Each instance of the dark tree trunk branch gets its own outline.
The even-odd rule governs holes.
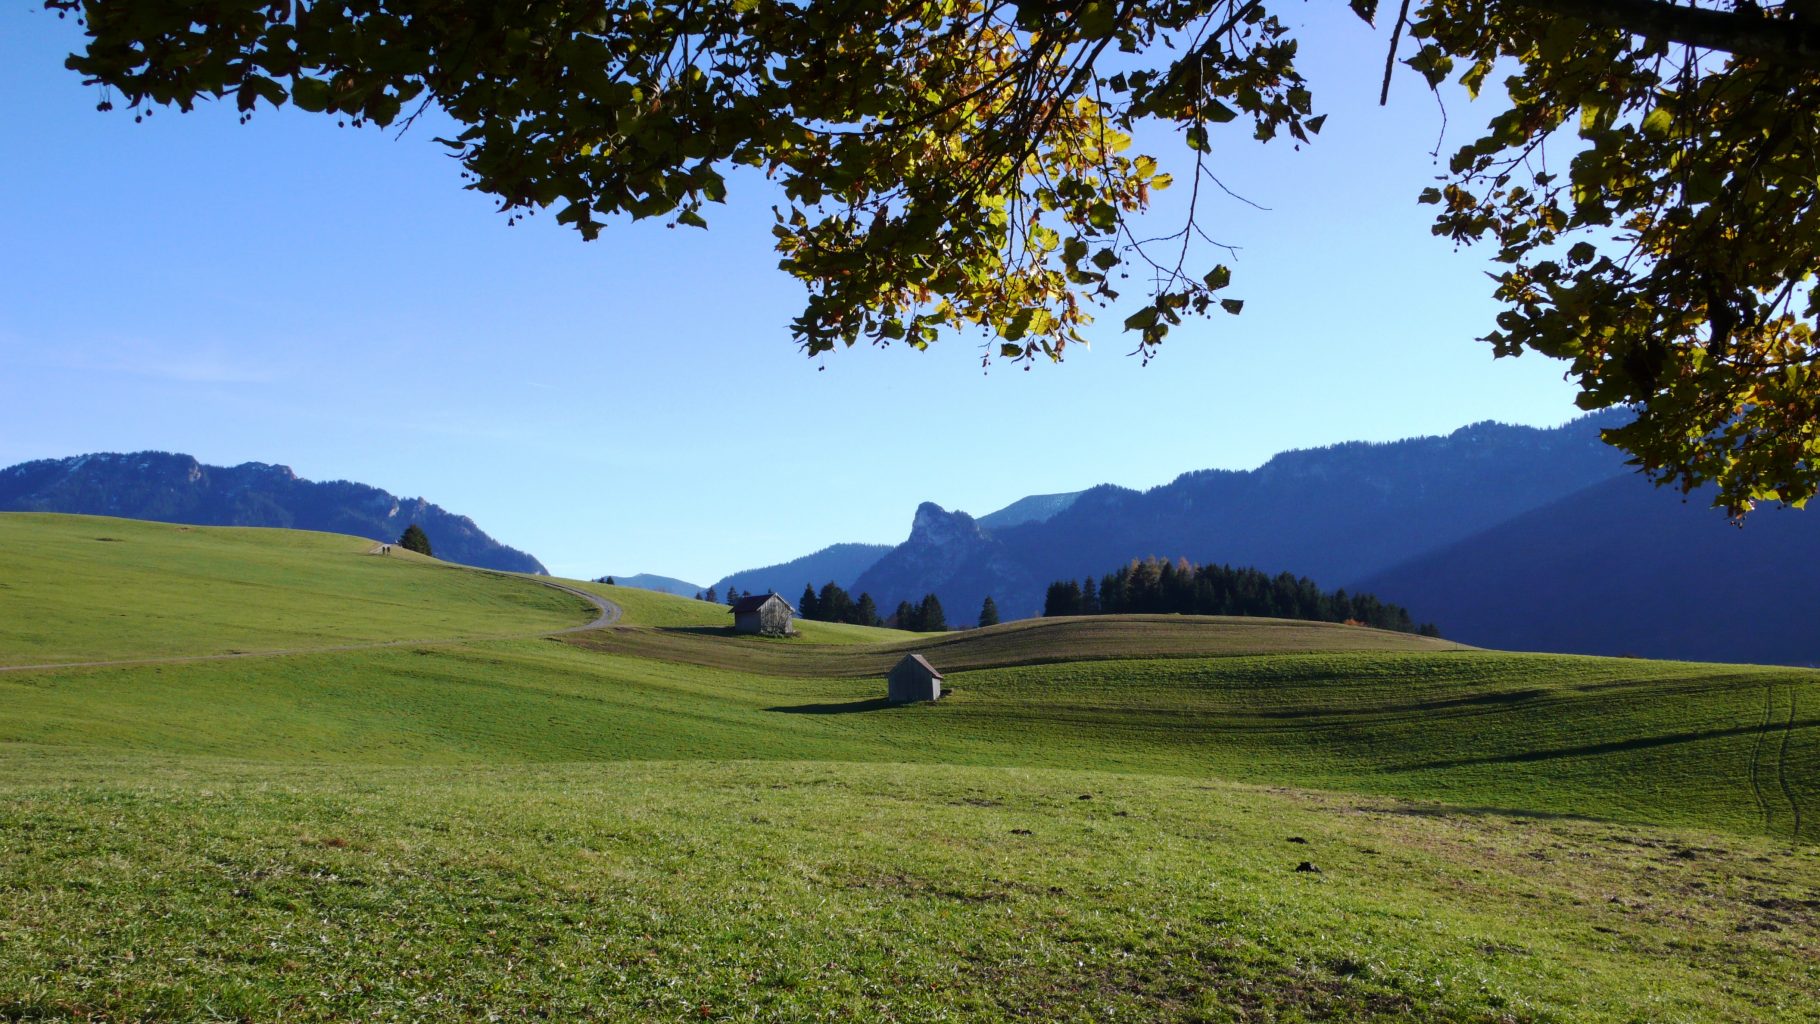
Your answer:
[[[1780,63],[1810,67],[1820,64],[1820,23],[1793,11],[1777,18],[1750,7],[1729,11],[1678,5],[1667,0],[1506,0],[1514,6],[1538,9],[1582,20],[1594,25],[1621,29],[1639,35]]]

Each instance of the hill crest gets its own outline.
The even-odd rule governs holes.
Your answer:
[[[125,453],[106,452],[26,462],[0,470],[0,510],[99,515],[192,525],[282,527],[394,540],[412,521],[426,530],[439,559],[483,568],[543,574],[548,572],[537,558],[492,539],[469,517],[452,513],[422,498],[403,498],[372,486],[344,480],[309,481],[282,464],[248,462],[229,467],[207,465],[186,454],[155,451]]]

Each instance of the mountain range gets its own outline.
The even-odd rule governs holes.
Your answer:
[[[401,498],[367,485],[343,481],[314,482],[299,477],[287,466],[251,462],[231,467],[206,466],[189,455],[148,451],[132,453],[103,453],[27,462],[0,471],[0,510],[102,515],[195,525],[278,527],[344,533],[392,542],[413,522],[425,529],[437,557],[451,562],[506,571],[548,574],[537,558],[493,540],[471,520],[419,498]]]
[[[883,608],[935,592],[952,622],[967,622],[990,594],[1006,619],[1039,614],[1045,588],[1052,580],[1102,575],[1131,560],[1153,555],[1290,573],[1406,606],[1418,621],[1434,621],[1451,640],[1511,649],[1807,664],[1820,661],[1820,591],[1803,582],[1820,564],[1820,519],[1792,510],[1765,507],[1734,528],[1698,494],[1687,498],[1643,480],[1598,434],[1628,414],[1612,410],[1548,429],[1479,422],[1446,435],[1382,443],[1350,443],[1280,454],[1254,470],[1193,471],[1145,492],[1106,484],[1080,492],[1032,496],[979,519],[926,501],[915,510],[907,539],[856,570],[854,563],[878,547],[852,545],[852,583],[828,574],[855,595],[866,591]],[[825,576],[801,571],[805,560],[731,577],[790,594]]]
[[[1598,438],[1600,429],[1623,422],[1623,413],[1605,413],[1547,429],[1479,422],[1442,436],[1284,452],[1254,470],[1199,470],[1145,491],[1103,484],[1083,491],[1030,496],[979,518],[926,501],[913,512],[908,537],[898,545],[840,543],[782,564],[730,574],[715,583],[716,591],[799,593],[804,584],[836,583],[856,596],[868,592],[882,609],[935,592],[953,623],[968,623],[989,594],[1005,619],[1037,615],[1050,581],[1102,575],[1135,558],[1156,556],[1290,573],[1404,606],[1454,641],[1508,649],[1800,664],[1820,663],[1820,591],[1810,581],[1820,562],[1820,516],[1766,506],[1733,527],[1698,493],[1687,497],[1649,484]],[[496,542],[466,517],[359,483],[306,481],[282,465],[207,466],[187,455],[142,451],[39,460],[0,470],[0,510],[84,513],[203,525],[291,527],[393,539],[412,521],[427,530],[439,558],[481,567],[542,574],[536,558]],[[691,595],[703,588],[678,579],[641,574],[618,582]]]
[[[605,582],[610,579],[614,584],[679,596],[692,597],[706,588],[677,578],[647,573],[629,575],[609,574],[600,578],[599,582]]]
[[[1820,595],[1813,578],[1820,565],[1820,518],[1803,511],[1764,505],[1735,526],[1710,505],[1711,494],[1681,495],[1628,473],[1597,484],[1362,580],[1358,588],[1428,610],[1447,635],[1486,647],[1698,660],[1813,665],[1820,662]]]
[[[1106,484],[1086,490],[1050,517],[994,529],[971,517],[926,503],[916,510],[909,537],[854,582],[885,605],[935,591],[953,616],[971,613],[989,593],[1007,617],[1039,613],[1045,586],[1053,580],[1103,574],[1133,559],[1152,555],[1306,575],[1328,587],[1343,586],[1626,471],[1617,452],[1599,441],[1598,430],[1609,419],[1586,417],[1552,430],[1481,422],[1444,435],[1383,443],[1351,443],[1279,454],[1255,470],[1197,470],[1145,492]]]
[[[892,544],[838,543],[785,563],[737,572],[722,578],[714,585],[718,594],[725,595],[730,585],[744,593],[779,592],[793,602],[805,584],[818,587],[831,581],[844,589],[850,589],[859,576],[893,549]]]

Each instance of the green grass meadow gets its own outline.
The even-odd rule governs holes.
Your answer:
[[[540,638],[593,617],[585,603],[526,579],[372,556],[353,538],[0,514],[0,666],[185,655],[233,649],[301,651],[268,657],[0,671],[0,1020],[1275,1021],[1820,1021],[1820,673],[1806,670],[1498,653],[1356,627],[1254,620],[1117,617],[1019,623],[937,637],[809,623],[790,641],[733,637],[724,606],[591,584],[625,611],[616,628]],[[949,695],[936,705],[885,705],[882,670],[914,649],[948,672]]]
[[[369,555],[375,542],[341,535],[255,528],[209,528],[86,516],[4,513],[0,515],[0,665],[11,665],[204,655],[449,637],[519,635],[587,623],[595,612],[581,599],[532,583],[462,569],[395,548],[391,556]]]

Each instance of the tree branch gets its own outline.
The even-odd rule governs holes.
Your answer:
[[[1742,6],[1732,12],[1678,5],[1667,0],[1505,0],[1513,6],[1533,8],[1640,35],[1772,62],[1810,68],[1820,61],[1820,24],[1791,11],[1782,17],[1771,17],[1756,7]]]

